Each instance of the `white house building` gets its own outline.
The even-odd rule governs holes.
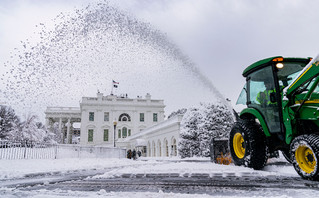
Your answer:
[[[72,143],[79,131],[80,135],[80,145],[115,147],[140,150],[144,156],[154,157],[163,156],[174,156],[178,155],[176,147],[179,137],[179,129],[182,116],[177,116],[164,121],[164,101],[152,99],[150,94],[146,94],[145,98],[139,97],[133,99],[126,96],[128,95],[121,96],[111,95],[103,96],[103,93],[97,93],[97,97],[83,97],[80,103],[80,108],[70,107],[48,107],[45,112],[46,116],[46,123],[47,127],[51,127],[55,122],[59,122],[59,128],[62,133],[66,143]],[[73,122],[80,122],[81,126],[80,131],[73,126]]]

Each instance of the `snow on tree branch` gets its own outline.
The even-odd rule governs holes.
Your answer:
[[[194,108],[189,108],[186,112],[181,122],[181,126],[180,139],[178,149],[180,154],[182,158],[195,156],[202,157],[208,157],[210,154],[210,143],[213,137],[228,137],[228,134],[234,122],[234,116],[232,111],[227,106],[223,104],[201,103],[198,107]]]

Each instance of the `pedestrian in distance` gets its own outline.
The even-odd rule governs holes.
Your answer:
[[[127,152],[127,158],[130,159],[132,158],[132,151],[129,149]]]
[[[135,149],[133,149],[132,156],[133,160],[136,160],[136,153]]]

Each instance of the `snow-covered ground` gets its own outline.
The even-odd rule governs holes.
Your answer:
[[[276,175],[294,176],[299,177],[292,166],[286,166],[270,165],[284,160],[285,159],[277,159],[270,161],[269,165],[265,167],[265,169],[261,171],[252,170],[252,169],[244,167],[240,167],[232,165],[221,165],[207,162],[208,158],[189,158],[185,160],[181,160],[178,158],[140,158],[139,160],[119,159],[88,158],[81,159],[76,158],[68,158],[64,159],[43,159],[9,160],[1,160],[0,173],[0,180],[5,180],[9,179],[22,178],[29,174],[33,174],[58,172],[65,173],[76,170],[101,169],[123,166],[126,168],[119,168],[96,177],[103,177],[107,178],[127,173],[178,173],[182,175],[186,173],[222,173],[233,172],[239,176],[244,173],[249,173],[259,175],[261,176]],[[206,162],[208,163],[193,163],[193,160]],[[179,161],[179,163],[166,163],[171,161],[172,162]],[[139,166],[128,166],[130,165],[141,165]]]
[[[243,167],[239,167],[232,165],[220,165],[209,162],[209,158],[193,158],[185,160],[181,160],[177,158],[171,158],[167,159],[161,158],[154,159],[146,158],[141,158],[137,160],[121,159],[71,159],[44,159],[38,160],[34,159],[26,160],[0,160],[0,183],[4,181],[22,179],[29,175],[35,175],[43,173],[55,173],[66,174],[80,170],[105,170],[105,174],[96,175],[90,178],[96,179],[105,178],[113,178],[123,174],[143,174],[178,173],[182,178],[185,174],[206,173],[213,175],[217,173],[221,173],[226,176],[229,174],[234,174],[239,177],[242,175],[248,175],[260,177],[275,176],[279,176],[299,177],[292,166],[280,165],[285,161],[281,159],[272,160],[262,171],[258,171]],[[169,193],[165,193],[161,191],[157,193],[151,192],[108,192],[103,189],[94,192],[86,191],[76,191],[56,189],[54,190],[37,190],[23,191],[17,188],[10,188],[1,186],[0,189],[0,197],[63,197],[157,197],[229,197],[234,196],[214,196],[206,194],[197,194]],[[283,198],[292,197],[284,194],[270,197]],[[233,194],[236,197],[250,197],[252,196],[238,195]],[[305,195],[310,192],[305,190]],[[266,197],[264,196],[255,196],[258,197]]]

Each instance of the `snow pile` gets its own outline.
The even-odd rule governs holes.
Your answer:
[[[114,168],[111,170],[106,170],[106,173],[95,177],[100,178],[108,178],[117,177],[123,174],[141,174],[152,173],[156,174],[165,173],[176,173],[181,176],[185,176],[185,174],[206,173],[212,176],[217,173],[228,174],[236,174],[236,176],[240,176],[250,174],[261,176],[274,175],[287,175],[299,177],[292,166],[282,166],[274,165],[277,163],[270,163],[273,165],[266,166],[263,171],[258,171],[245,167],[240,167],[232,165],[222,165],[211,163],[205,158],[196,162],[188,162],[184,160],[180,160],[177,158],[169,159],[171,158],[160,158],[145,161],[143,157],[138,160],[120,159],[113,159],[91,158],[85,159],[68,158],[64,159],[40,159],[18,160],[1,160],[0,173],[0,180],[18,178],[22,178],[29,174],[49,173],[58,172],[64,173],[77,170],[91,170],[95,169],[100,170],[111,168]],[[188,158],[191,161],[201,158]]]
[[[239,176],[237,177],[246,176],[255,176],[264,177],[272,175],[273,176],[281,176],[286,175],[299,177],[292,166],[287,167],[287,166],[279,168],[275,165],[266,168],[267,171],[258,171],[245,167],[240,167],[232,165],[224,165],[216,164],[208,162],[204,163],[192,162],[162,163],[153,164],[150,161],[150,164],[146,164],[142,166],[134,167],[127,167],[110,171],[102,175],[98,175],[93,177],[94,179],[109,178],[113,178],[118,177],[124,174],[130,174],[134,175],[139,174],[145,175],[146,174],[172,174],[174,173],[179,174],[180,177],[189,177],[193,174],[209,174],[210,177],[219,176],[221,175],[225,177],[230,175]]]
[[[66,158],[64,159],[39,159],[17,160],[1,160],[0,173],[0,180],[18,178],[22,178],[29,174],[49,173],[58,172],[65,173],[71,171],[80,170],[84,170],[101,169],[128,165],[132,165],[145,164],[145,162],[140,161],[136,161],[124,159],[115,159],[89,158],[85,159],[73,158]]]

